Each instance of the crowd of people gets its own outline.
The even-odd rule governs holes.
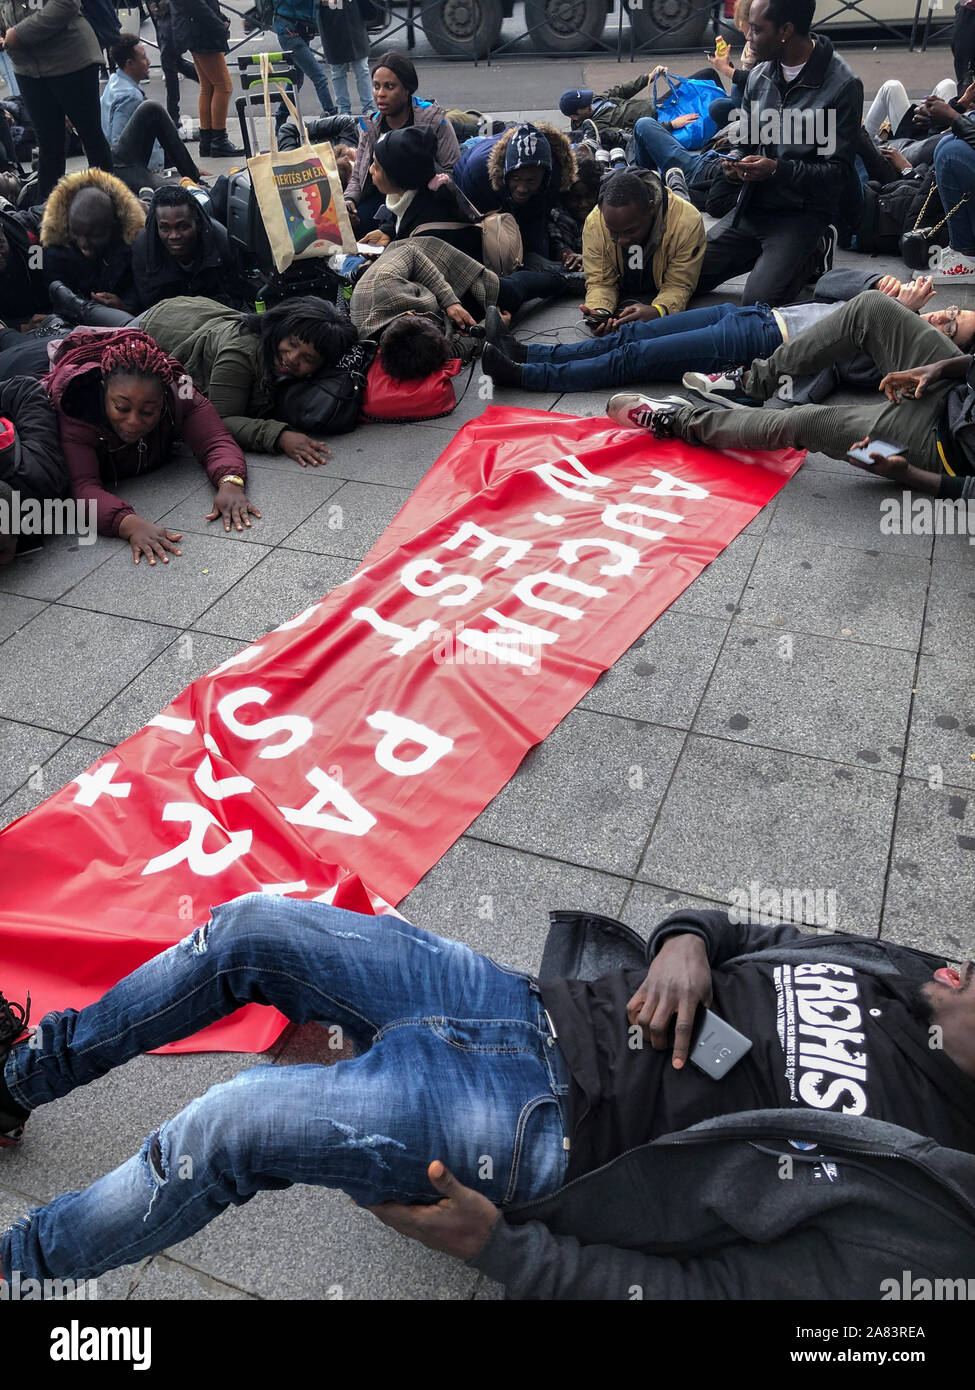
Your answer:
[[[661,67],[605,93],[569,89],[556,102],[567,123],[491,122],[423,95],[415,64],[396,50],[372,60],[355,0],[278,0],[273,27],[323,108],[311,138],[331,141],[359,251],[330,267],[326,294],[297,281],[269,307],[256,303],[259,280],[227,226],[227,187],[189,156],[179,79],[199,82],[200,159],[240,155],[228,138],[227,23],[216,0],[160,0],[153,8],[167,92],[166,106],[145,99],[148,54],[136,34],[115,34],[101,91],[102,47],[78,0],[0,0],[4,47],[20,90],[8,102],[0,258],[0,427],[47,444],[18,463],[17,488],[37,500],[70,493],[96,505],[99,533],[129,542],[136,563],[170,563],[182,540],[115,495],[126,479],[164,466],[176,440],[192,449],[214,490],[210,518],[232,532],[261,520],[248,495],[245,452],[284,454],[303,467],[328,463],[327,439],[284,406],[288,387],[378,363],[393,389],[478,357],[496,392],[615,389],[606,411],[619,425],[717,448],[810,448],[942,498],[975,496],[975,308],[928,306],[941,287],[975,285],[975,70],[971,0],[959,7],[954,74],[918,103],[892,78],[865,104],[862,83],[814,21],[814,0],[741,0],[735,19],[744,43],[689,79],[702,105],[667,115],[658,94],[682,89]],[[466,1258],[529,1296],[623,1296],[634,1281],[658,1296],[761,1296],[778,1241],[817,1270],[789,1296],[840,1296],[826,1254],[862,1236],[877,1215],[821,1243],[817,1194],[746,1239],[730,1206],[726,1224],[677,1238],[641,1215],[638,1256],[615,1248],[628,1218],[607,1188],[589,1225],[558,1195],[567,1179],[597,1184],[607,1165],[676,1128],[792,1104],[774,1059],[776,960],[816,976],[822,998],[869,1001],[893,1023],[870,1034],[872,1090],[852,1085],[866,1053],[823,1038],[848,1084],[813,1087],[802,1099],[869,1157],[876,1134],[839,1121],[865,1115],[973,1154],[974,974],[893,947],[871,952],[846,937],[824,967],[821,943],[780,930],[749,935],[715,914],[684,914],[654,936],[644,971],[545,986],[399,923],[395,936],[431,948],[410,954],[369,920],[314,905],[246,898],[226,908],[163,967],[153,960],[88,1009],[54,1014],[28,1046],[26,1008],[0,998],[0,1147],[19,1141],[32,1109],[255,998],[278,1005],[291,1019],[344,1019],[364,1054],[294,1085],[268,1155],[252,1116],[271,1095],[242,1078],[207,1094],[104,1185],[54,1201],[0,1236],[0,1273],[86,1277],[160,1249],[261,1188],[298,1180],[341,1186],[402,1231]],[[464,1017],[471,1037],[455,1050],[518,1055],[509,1074],[485,1062],[477,1082],[489,1133],[419,1099],[430,1058],[375,1039],[390,1019]],[[681,1075],[695,1009],[719,995],[728,1017],[748,1020],[763,1040],[720,1096]],[[521,340],[516,319],[526,304],[560,298],[580,307],[584,337],[553,346]],[[207,1124],[227,1135],[189,1183],[165,1183],[170,1155],[197,1150]],[[519,1159],[478,1187],[473,1156],[516,1133]],[[411,1139],[379,1166],[365,1141],[349,1160],[348,1125]],[[912,257],[903,278],[880,274],[867,258],[882,233]],[[498,1205],[546,1199],[552,1227],[498,1223]],[[631,1067],[620,1030],[627,1022],[652,1044]],[[657,381],[680,383],[695,399],[618,390]],[[741,303],[692,303],[744,275]],[[458,1095],[474,1083],[460,1071],[429,1084]],[[70,139],[78,138],[89,167],[64,174]],[[860,267],[833,267],[837,244],[863,254]],[[864,392],[855,405],[828,403],[838,384]],[[37,150],[36,171],[22,169],[23,126]],[[498,1045],[499,1020],[510,1019],[519,1045]],[[927,1049],[930,1021],[944,1029],[944,1051]],[[279,111],[281,147],[301,138]],[[0,538],[0,561],[15,560],[16,538]],[[363,109],[351,119],[350,74]],[[144,1163],[156,1192],[145,1211]],[[328,71],[311,47],[317,29]]]

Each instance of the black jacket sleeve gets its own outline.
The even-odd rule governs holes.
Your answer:
[[[862,119],[863,105],[863,85],[858,79],[847,83],[838,96],[835,106],[835,125],[836,147],[830,158],[811,160],[780,158],[771,182],[798,193],[808,206],[835,204],[836,199],[841,196],[854,166],[857,136]]]
[[[961,114],[951,123],[950,132],[966,143],[975,150],[975,116],[968,114]]]
[[[790,925],[767,927],[756,926],[746,921],[734,921],[728,913],[716,910],[682,910],[671,915],[656,927],[647,942],[647,961],[652,962],[667,936],[688,933],[699,935],[706,945],[709,965],[716,967],[728,960],[743,954],[764,950],[774,946],[799,942],[806,936],[811,940],[821,939]]]

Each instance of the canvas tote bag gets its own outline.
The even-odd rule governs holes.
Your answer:
[[[269,84],[270,61],[268,54],[260,54],[260,68],[271,150],[253,156],[246,161],[277,271],[285,272],[294,261],[327,257],[337,252],[355,254],[356,245],[332,148],[328,143],[310,145],[302,118],[285,91],[277,91],[297,125],[302,142],[296,150],[279,151],[271,111]]]

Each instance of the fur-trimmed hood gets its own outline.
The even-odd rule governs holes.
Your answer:
[[[145,223],[146,215],[144,206],[121,180],[99,169],[87,169],[62,178],[48,197],[40,230],[40,240],[43,247],[66,246],[71,244],[68,228],[68,217],[70,205],[75,195],[84,188],[96,187],[104,191],[112,200],[121,228],[123,241],[128,246],[132,245]]]
[[[566,135],[547,123],[533,123],[535,129],[548,141],[552,154],[553,170],[547,190],[552,197],[568,189],[576,178],[572,147]],[[507,148],[518,127],[512,127],[501,135],[489,153],[487,169],[491,186],[497,193],[505,189],[505,164]]]

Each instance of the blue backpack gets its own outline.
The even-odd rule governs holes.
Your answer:
[[[709,106],[713,101],[726,95],[724,89],[712,82],[680,77],[667,73],[654,79],[653,96],[658,122],[673,121],[675,117],[693,113],[698,119],[671,133],[683,147],[693,150],[699,149],[718,129],[709,114]],[[662,79],[667,83],[669,90],[662,99],[658,98],[657,85]]]

